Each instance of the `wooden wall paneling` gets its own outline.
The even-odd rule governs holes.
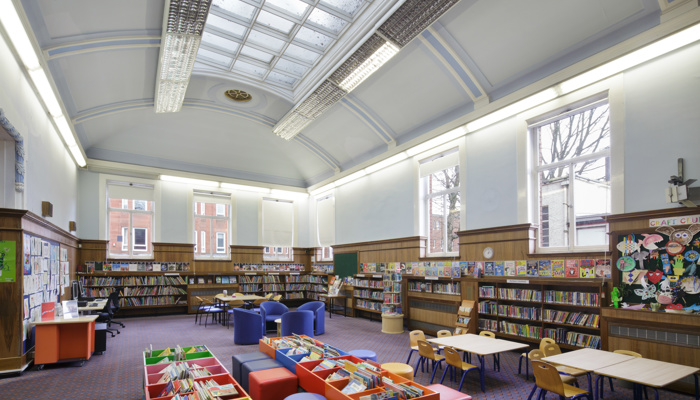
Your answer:
[[[534,252],[537,226],[529,224],[516,225],[493,228],[464,231],[457,232],[460,244],[460,260],[467,261],[484,260],[483,251],[484,247],[491,247],[494,251],[494,260],[521,260],[528,259],[528,255]]]
[[[107,260],[107,252],[109,241],[105,240],[91,240],[81,239],[79,242],[80,251],[79,252],[78,261],[79,265],[83,265],[84,266],[86,262],[91,261],[103,261]]]
[[[408,237],[403,238],[370,242],[355,243],[333,246],[334,254],[358,252],[358,263],[385,262],[407,262],[418,261],[424,256],[425,242],[425,237]]]
[[[10,223],[0,228],[0,241],[16,241],[15,251],[16,256],[15,267],[15,282],[8,282],[0,283],[0,325],[2,329],[0,336],[0,371],[19,370],[23,369],[22,358],[22,331],[23,327],[22,318],[23,309],[22,298],[23,288],[22,231],[16,228],[14,223]],[[3,224],[10,222],[4,219]],[[9,225],[9,230],[5,227]]]
[[[153,262],[161,263],[170,262],[183,262],[192,264],[194,257],[194,244],[172,243],[159,243],[153,242],[153,248],[154,258]]]

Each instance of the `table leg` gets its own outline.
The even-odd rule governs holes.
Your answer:
[[[327,297],[329,300],[330,307],[329,310],[329,319],[333,318],[332,317],[333,309],[333,298],[329,297]]]
[[[592,378],[590,370],[589,372],[587,372],[588,383],[589,393],[593,393]]]
[[[477,355],[478,358],[480,362],[480,369],[481,387],[482,393],[485,393],[485,370],[486,372],[484,356],[482,355]]]
[[[598,400],[600,397],[600,390],[601,392],[600,386],[601,378],[604,380],[604,378],[602,375],[598,375],[596,379],[596,389],[595,393],[593,393],[594,400]],[[603,382],[604,385],[604,381]]]
[[[695,385],[695,396],[696,400],[700,400],[699,386],[698,375],[693,373]],[[658,389],[656,397],[658,398]]]

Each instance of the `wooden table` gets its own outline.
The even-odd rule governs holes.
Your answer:
[[[634,386],[634,399],[642,399],[641,393],[643,386],[648,386],[656,388],[660,388],[690,375],[694,375],[695,385],[695,394],[696,400],[699,399],[699,386],[697,373],[700,369],[695,367],[665,362],[651,359],[632,357],[632,359],[619,363],[596,369],[592,371],[599,375],[595,383],[597,388],[602,376],[607,376],[632,382]],[[658,390],[655,397],[658,400]]]
[[[345,299],[344,295],[319,294],[318,296],[321,297],[325,297],[330,300],[329,301],[329,319],[332,318],[333,307],[334,299],[338,298],[342,298]],[[347,302],[343,300],[344,316],[347,317]]]
[[[561,365],[586,371],[588,379],[589,388],[589,392],[593,393],[591,372],[597,369],[607,367],[625,362],[637,357],[633,356],[595,349],[586,348],[568,352],[542,358],[542,361],[555,364]]]
[[[529,347],[529,345],[511,341],[472,334],[463,334],[465,335],[448,336],[439,338],[429,339],[426,341],[442,346],[449,346],[459,350],[474,354],[479,358],[481,374],[481,386],[482,392],[485,392],[485,367],[484,356],[489,355],[493,355],[508,351],[521,349]]]
[[[99,311],[103,310],[106,305],[108,301],[107,299],[99,299],[97,300],[88,302],[86,306],[80,307],[78,307],[78,311],[81,313],[85,312],[89,313],[93,311]]]
[[[218,294],[214,297],[221,301],[228,303],[228,302],[240,300],[245,301],[254,301],[259,299],[263,299],[264,297],[259,296],[255,295],[241,295],[235,296]]]
[[[95,320],[99,317],[95,315],[88,315],[75,318],[56,318],[52,320],[31,322],[35,325],[35,357],[34,362],[42,369],[44,364],[61,362],[88,361],[95,349]]]

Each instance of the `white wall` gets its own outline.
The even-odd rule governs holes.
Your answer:
[[[0,40],[0,106],[4,111],[7,118],[24,138],[25,152],[25,191],[24,198],[14,204],[11,208],[26,209],[41,216],[41,201],[50,201],[53,205],[53,216],[45,219],[67,231],[69,221],[77,221],[77,193],[78,169],[54,129],[47,114],[37,98],[3,36]]]

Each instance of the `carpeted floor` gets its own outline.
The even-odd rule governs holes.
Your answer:
[[[219,325],[194,325],[194,316],[186,315],[169,316],[130,318],[121,319],[126,325],[116,337],[107,339],[107,352],[103,355],[95,355],[82,367],[75,367],[65,364],[47,367],[40,371],[33,367],[20,375],[0,377],[0,399],[6,400],[79,399],[83,400],[110,399],[138,400],[143,398],[143,384],[144,376],[142,350],[151,344],[154,349],[202,344],[206,345],[227,369],[231,369],[231,355],[257,351],[258,345],[239,346],[233,344],[233,330]],[[381,322],[358,318],[335,316],[329,320],[326,313],[326,333],[317,339],[344,350],[369,349],[377,353],[379,362],[405,362],[408,354],[409,341],[407,333],[391,335],[381,333]],[[493,372],[491,358],[487,356],[486,393],[480,392],[477,373],[469,372],[462,391],[480,400],[493,399],[526,399],[534,383],[517,374],[519,353],[512,352],[501,355],[501,372]],[[616,383],[614,392],[606,391],[605,400],[632,399],[632,392]],[[660,399],[690,399],[693,397],[667,391],[660,391]],[[415,381],[427,385],[431,375],[419,371]],[[444,384],[457,388],[457,383],[450,383],[447,377]],[[580,378],[581,387],[588,388],[584,378]],[[418,355],[414,355],[411,362],[414,366]],[[434,383],[439,382],[439,369]]]

